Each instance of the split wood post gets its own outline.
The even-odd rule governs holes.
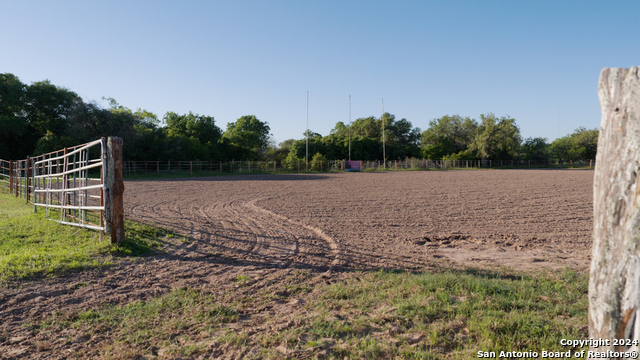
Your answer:
[[[274,160],[274,173],[276,173],[276,167],[277,161]]]
[[[224,173],[223,172],[222,167],[222,162],[221,161],[219,162],[220,168],[220,174]]]
[[[105,193],[105,232],[110,235],[111,243],[114,244],[122,242],[125,236],[124,227],[124,209],[123,202],[124,186],[122,176],[123,157],[122,148],[122,139],[117,137],[109,137],[107,140],[107,146],[106,163],[102,166],[106,166]]]
[[[640,76],[638,66],[630,69],[606,68],[601,71],[598,89],[602,113],[594,178],[594,226],[589,288],[589,336],[595,339],[640,339],[640,151]],[[591,350],[601,352],[610,351],[638,351],[639,347],[615,346],[611,343]]]

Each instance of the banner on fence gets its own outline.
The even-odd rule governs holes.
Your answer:
[[[361,171],[361,161],[345,161],[345,171],[349,172],[354,171]]]

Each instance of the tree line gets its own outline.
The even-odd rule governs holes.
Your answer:
[[[598,131],[579,128],[573,133],[549,143],[546,138],[521,138],[520,131],[514,119],[507,116],[497,117],[493,114],[480,114],[480,121],[457,115],[447,115],[431,121],[427,130],[423,131],[404,118],[398,119],[388,112],[378,118],[373,116],[357,119],[350,125],[339,121],[326,137],[311,131],[301,139],[290,139],[275,145],[268,123],[260,120],[254,115],[245,115],[227,125],[224,131],[216,124],[215,117],[191,113],[183,114],[168,112],[161,118],[144,109],[130,110],[111,98],[107,98],[108,107],[104,108],[93,102],[85,102],[73,91],[55,85],[47,80],[24,85],[16,75],[5,73],[0,75],[0,159],[20,159],[91,141],[101,137],[116,136],[123,138],[125,160],[200,160],[219,161],[242,160],[273,160],[292,163],[306,159],[308,135],[309,160],[340,159],[379,160],[383,158],[383,133],[386,159],[390,160],[419,157],[432,159],[557,160],[595,159]]]

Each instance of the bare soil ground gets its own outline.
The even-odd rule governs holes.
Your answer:
[[[472,171],[441,171],[227,176],[175,180],[129,181],[125,183],[125,211],[128,218],[171,229],[190,238],[190,242],[167,243],[166,253],[116,265],[107,270],[82,272],[62,277],[13,283],[0,291],[0,358],[90,358],[98,355],[109,338],[96,336],[89,339],[71,329],[65,334],[48,335],[32,331],[26,324],[40,321],[56,313],[71,313],[108,304],[125,304],[163,294],[177,288],[198,288],[229,298],[237,298],[261,291],[283,291],[285,283],[300,281],[311,287],[345,278],[354,270],[399,269],[424,270],[434,267],[504,267],[527,271],[568,268],[585,273],[589,267],[592,223],[592,170],[478,170]],[[246,313],[247,320],[238,325],[251,335],[285,326],[295,316],[300,316],[304,299],[295,299],[287,303],[271,302]],[[251,349],[239,351],[212,342],[210,352],[214,357],[238,358],[248,355]],[[250,285],[239,289],[234,281],[240,275],[252,278]],[[263,315],[273,319],[266,323],[258,320]],[[295,280],[301,270],[309,276]]]

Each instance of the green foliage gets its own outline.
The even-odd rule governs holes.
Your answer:
[[[293,170],[297,170],[300,163],[302,163],[302,167],[304,167],[304,159],[299,158],[296,156],[296,152],[292,149],[291,149],[284,161],[285,167],[286,169],[291,171]]]
[[[260,121],[255,115],[245,115],[240,118],[234,123],[227,123],[227,129],[222,136],[225,141],[234,148],[235,152],[240,152],[244,155],[242,158],[248,160],[255,160],[264,158],[269,145],[270,129],[268,123]]]
[[[478,130],[478,125],[476,121],[468,117],[464,118],[458,115],[446,115],[440,118],[430,121],[428,129],[422,133],[422,157],[429,159],[442,159],[446,157],[454,161],[453,154],[460,154],[459,157],[464,157],[462,153],[467,150]]]
[[[36,82],[26,88],[24,109],[26,112],[26,121],[35,131],[38,136],[43,136],[48,130],[55,134],[60,134],[69,128],[67,120],[75,104],[82,103],[81,98],[75,93],[69,90],[58,87],[46,80],[44,81]]]
[[[311,169],[314,171],[320,171],[324,169],[326,170],[327,168],[327,160],[325,156],[318,152],[312,157],[311,162]]]
[[[26,94],[26,85],[21,82],[15,75],[6,73],[7,74],[0,74],[0,158],[7,159],[17,159],[28,153],[29,144],[33,144],[32,139],[29,143],[28,134],[30,129],[24,117],[24,106]]]
[[[169,137],[185,137],[194,139],[198,139],[201,144],[216,144],[222,135],[221,129],[215,125],[214,118],[209,116],[203,116],[189,112],[189,114],[179,115],[173,112],[169,112],[164,115],[164,120],[167,126],[167,133]]]
[[[298,140],[290,139],[277,146],[273,143],[269,125],[253,115],[242,116],[236,122],[228,123],[225,133],[216,125],[213,117],[191,113],[182,115],[168,111],[163,118],[163,127],[155,114],[139,108],[135,111],[120,105],[114,98],[103,98],[109,105],[105,110],[93,102],[85,103],[75,92],[56,86],[47,80],[25,85],[13,73],[0,74],[0,159],[20,159],[109,136],[123,137],[124,160],[192,160],[219,161],[242,160],[274,160],[280,163],[306,158],[307,150],[306,137]],[[504,117],[498,118],[493,114],[480,115],[480,123],[468,117],[449,115],[430,121],[428,130],[422,132],[406,119],[397,120],[394,114],[385,113],[379,118],[372,116],[356,119],[351,125],[338,121],[327,137],[311,131],[308,135],[309,154],[322,153],[327,159],[382,160],[383,127],[387,160],[420,157],[434,159],[465,160],[479,159],[508,160],[546,160],[550,157],[561,161],[596,158],[598,130],[579,128],[573,133],[548,145],[544,138],[529,138],[522,142],[520,131],[513,118]]]
[[[528,160],[543,161],[548,159],[549,155],[549,145],[546,138],[542,138],[538,137],[534,138],[530,137],[525,140],[521,146],[520,151],[521,156],[522,160]]]
[[[599,129],[587,129],[583,127],[579,127],[573,133],[553,141],[549,147],[549,151],[552,157],[560,162],[572,160],[574,161],[584,159],[595,159],[597,151],[597,146],[599,133]]]
[[[480,115],[481,121],[478,127],[477,133],[470,144],[469,149],[478,157],[482,159],[504,160],[515,159],[518,154],[518,149],[521,142],[520,130],[515,123],[515,119],[504,116],[498,119],[494,114],[490,113],[486,115]]]
[[[272,142],[270,142],[267,150],[266,157],[269,160],[274,160],[281,164],[286,161],[295,140],[296,139],[289,139],[282,142],[277,146]]]

